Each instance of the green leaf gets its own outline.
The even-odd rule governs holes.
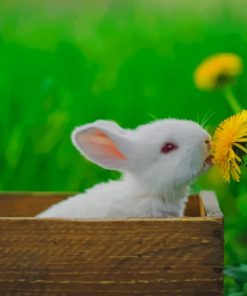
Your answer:
[[[243,287],[243,295],[246,296],[247,296],[247,283],[245,283]]]
[[[233,266],[229,267],[224,270],[224,274],[231,277],[235,279],[235,281],[241,285],[242,284],[247,283],[247,265],[243,264],[239,266]]]
[[[245,296],[243,292],[233,292],[227,295],[228,296]]]

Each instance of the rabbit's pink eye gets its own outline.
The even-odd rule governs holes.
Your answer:
[[[169,143],[165,143],[162,148],[161,151],[162,153],[166,153],[165,154],[170,152],[178,148],[179,147],[175,144],[171,142],[167,142]]]

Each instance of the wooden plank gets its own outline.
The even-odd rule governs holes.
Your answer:
[[[0,217],[32,217],[36,215],[50,206],[68,197],[77,194],[74,192],[65,192],[61,193],[51,192],[0,192]],[[205,216],[205,212],[204,207],[201,200],[198,195],[191,195],[188,200],[185,211],[185,216],[192,217],[201,217]]]
[[[201,198],[207,214],[207,216],[214,217],[223,217],[223,215],[220,209],[218,201],[214,191],[201,191],[200,194],[200,198]]]
[[[76,193],[68,192],[63,193],[55,192],[0,192],[0,217],[32,217],[36,215],[50,206],[64,199],[69,196],[72,196]]]
[[[43,295],[76,295],[97,296],[115,295],[158,296],[162,295],[192,296],[196,295],[209,296],[218,296],[222,294],[223,242],[223,224],[221,218],[200,217],[202,218],[139,219],[106,221],[89,221],[54,219],[10,218],[0,218],[0,295]]]
[[[197,195],[191,195],[189,198],[185,209],[184,216],[189,217],[202,217],[206,216],[206,211],[205,211],[203,203],[201,197]]]

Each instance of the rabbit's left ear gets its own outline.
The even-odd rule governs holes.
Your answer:
[[[72,141],[76,148],[87,158],[93,162],[105,168],[120,170],[125,169],[128,165],[128,159],[127,155],[128,147],[128,141],[121,128],[111,122],[103,121],[97,121],[94,123],[85,125],[77,128],[73,131],[72,136]]]

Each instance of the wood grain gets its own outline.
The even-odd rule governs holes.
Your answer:
[[[32,217],[36,215],[50,206],[66,198],[75,194],[71,192],[62,193],[52,192],[0,192],[0,217]]]
[[[210,195],[210,203],[206,201],[207,197],[204,193],[203,198],[196,196],[192,196],[187,206],[187,214],[194,217],[155,219],[95,220],[44,219],[30,218],[0,218],[0,295],[7,296],[57,296],[82,296],[125,296],[129,295],[142,296],[218,296],[223,294],[223,219],[220,210],[210,211],[218,205],[215,196]],[[70,193],[21,193],[0,194],[0,205],[1,215],[31,216],[44,209],[53,203],[67,197]],[[212,218],[208,213],[214,213]]]
[[[154,219],[115,221],[84,221],[22,218],[16,219],[0,219],[0,294],[7,291],[12,295],[24,295],[29,292],[38,295],[57,295],[85,295],[89,296],[100,295],[158,295],[222,295],[223,233],[222,221],[218,218]]]
[[[0,217],[32,217],[36,215],[50,206],[68,197],[77,194],[74,192],[65,192],[61,193],[51,192],[0,192]],[[207,211],[212,211],[213,209],[217,212],[218,216],[222,216],[218,206],[217,199],[213,192],[209,191],[204,191],[200,193],[200,196],[196,195],[191,195],[188,200],[185,211],[185,216],[192,217],[202,217],[207,215]],[[207,209],[205,209],[204,204],[207,204]]]
[[[191,195],[188,199],[188,201],[185,208],[184,215],[184,216],[189,217],[203,217],[207,216],[207,214],[205,210],[204,205],[200,196],[198,195]]]
[[[208,216],[213,217],[223,217],[223,215],[220,209],[218,201],[216,195],[213,191],[201,191],[200,194],[200,198],[202,201],[202,203],[204,206]]]

